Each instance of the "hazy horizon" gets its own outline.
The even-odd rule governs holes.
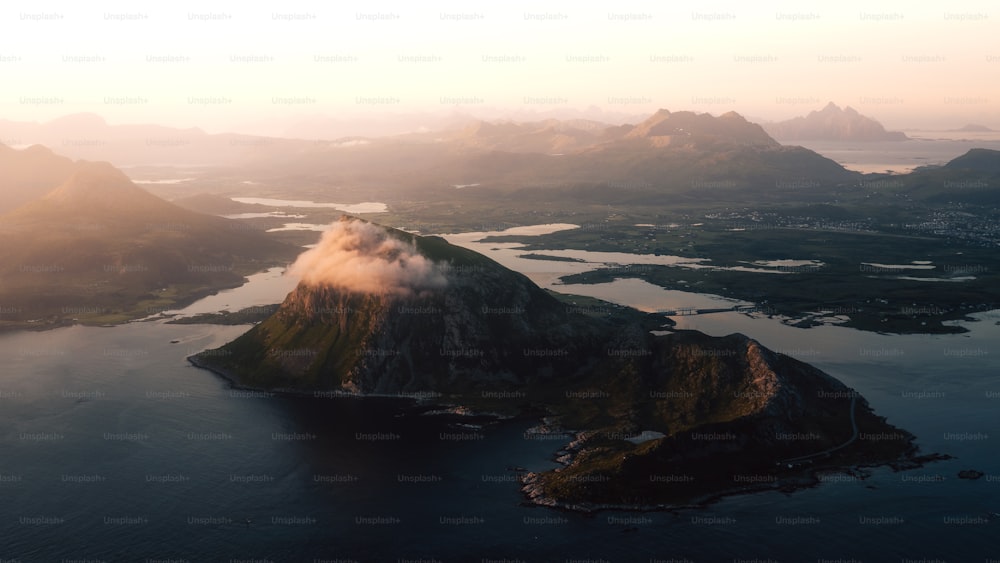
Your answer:
[[[315,2],[288,2],[279,9],[249,6],[202,7],[186,0],[164,7],[111,2],[85,7],[62,1],[39,5],[17,2],[0,11],[0,70],[9,86],[0,100],[0,119],[43,122],[82,111],[101,115],[111,124],[150,123],[203,130],[281,136],[324,119],[364,122],[409,115],[419,128],[419,114],[434,122],[457,112],[487,119],[508,118],[581,117],[614,123],[632,122],[661,108],[719,114],[733,110],[754,121],[780,121],[822,108],[830,101],[874,118],[891,130],[947,130],[974,123],[1000,129],[995,80],[1000,54],[991,40],[1000,30],[988,2],[962,2],[931,8],[896,3],[875,8],[860,2],[841,3],[835,8],[809,9],[785,1],[748,6],[722,1],[705,8],[669,7],[638,1],[600,9],[559,2],[540,7],[526,2],[483,8],[447,2],[418,6],[391,3],[326,6]]]

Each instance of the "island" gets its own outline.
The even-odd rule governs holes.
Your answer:
[[[915,462],[914,436],[875,414],[863,396],[822,371],[765,347],[743,334],[713,337],[694,331],[676,330],[661,316],[610,305],[593,315],[594,304],[573,305],[573,298],[542,290],[528,279],[473,251],[455,246],[438,237],[423,237],[345,216],[290,268],[303,279],[273,314],[230,343],[188,358],[194,365],[214,371],[238,387],[279,393],[424,396],[436,403],[503,415],[529,414],[544,417],[542,431],[568,434],[558,470],[522,474],[525,495],[534,503],[580,510],[679,506],[735,492],[812,484],[816,472]]]

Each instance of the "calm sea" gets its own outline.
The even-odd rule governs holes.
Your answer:
[[[213,374],[188,366],[185,356],[232,339],[248,328],[138,322],[113,328],[77,327],[0,335],[0,561],[420,561],[459,562],[497,560],[544,561],[981,561],[1000,558],[999,522],[986,516],[1000,510],[1000,460],[994,442],[1000,438],[1000,326],[997,312],[978,315],[968,334],[953,336],[885,336],[831,326],[805,330],[786,327],[776,320],[729,314],[677,318],[681,325],[719,334],[741,331],[769,346],[820,366],[862,393],[888,421],[917,434],[924,451],[953,454],[956,459],[901,473],[877,468],[868,480],[835,479],[809,490],[730,497],[706,508],[654,513],[622,512],[585,515],[523,505],[512,467],[540,470],[554,467],[553,454],[564,441],[528,439],[524,431],[538,421],[516,419],[475,428],[450,417],[420,416],[408,400],[279,398],[231,390]],[[286,290],[269,275],[262,275],[224,300],[233,309],[260,302],[268,292],[278,302]],[[564,290],[599,292],[625,303],[637,292],[648,305],[656,293],[617,282],[603,286],[569,286]],[[976,482],[956,478],[961,469],[979,469],[987,474]]]

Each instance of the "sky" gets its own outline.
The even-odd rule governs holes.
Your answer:
[[[919,5],[912,2],[757,2],[527,1],[331,2],[290,0],[281,2],[103,1],[90,2],[5,0],[0,6],[0,119],[47,121],[66,114],[93,111],[113,123],[147,123],[274,135],[295,123],[322,118],[373,119],[391,115],[468,113],[485,117],[582,116],[619,122],[663,108],[720,114],[732,110],[756,120],[782,120],[819,109],[831,101],[876,118],[890,129],[947,129],[978,122],[1000,130],[1000,8],[995,2],[960,0]]]

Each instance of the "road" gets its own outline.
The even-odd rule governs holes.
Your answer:
[[[856,419],[856,405],[857,393],[852,390],[850,406],[850,417],[852,428],[852,435],[848,440],[841,444],[816,453],[783,460],[778,463],[785,464],[800,462],[819,457],[826,456],[838,450],[845,448],[855,442],[859,435]]]

